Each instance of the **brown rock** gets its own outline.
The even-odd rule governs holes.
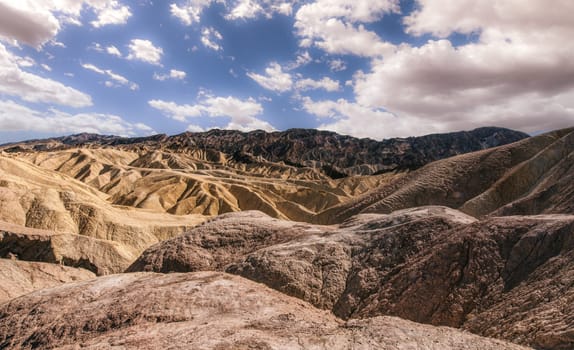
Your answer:
[[[433,349],[524,349],[519,346],[496,340],[484,338],[448,328],[422,325],[391,317],[381,317],[343,322],[328,313],[314,308],[308,304],[239,277],[220,273],[202,272],[196,273],[162,275],[147,273],[114,275],[35,292],[0,305],[0,347],[6,349],[56,348],[63,349],[89,348],[156,349],[160,348],[183,349],[379,349],[405,349],[410,348]]]
[[[37,290],[53,287],[61,284],[95,278],[95,274],[87,270],[78,268],[73,268],[55,264],[22,261],[7,259],[0,259],[0,291],[0,303],[4,302],[8,300],[31,292]]]
[[[194,229],[185,235],[187,244],[178,249],[177,238],[161,243],[144,253],[132,267],[131,272],[140,269],[169,272],[169,264],[160,264],[164,256],[177,260],[177,252],[190,261],[202,258],[195,255],[206,232],[215,232],[219,221],[219,235],[227,238],[226,227],[232,227],[234,237],[249,237],[259,243],[245,244],[245,238],[218,240],[219,246],[209,242],[210,266],[193,265],[193,269],[216,269],[238,274],[309,302],[318,307],[332,310],[336,315],[346,319],[393,315],[419,322],[465,328],[479,334],[497,337],[541,348],[569,349],[574,344],[571,338],[574,322],[570,307],[574,301],[573,275],[574,216],[560,215],[491,218],[480,221],[454,210],[442,207],[424,207],[385,214],[362,214],[338,226],[305,225],[278,221],[261,215],[245,213],[245,217],[230,214],[223,218]],[[250,236],[248,232],[268,232],[264,235]]]

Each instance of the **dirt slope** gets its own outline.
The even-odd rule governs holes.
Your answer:
[[[146,273],[114,275],[36,292],[0,305],[0,348],[7,349],[53,348],[66,349],[84,348],[89,349],[115,348],[130,349],[347,349],[501,349],[524,349],[519,346],[492,339],[483,338],[453,329],[427,326],[389,317],[343,322],[328,313],[317,309],[308,304],[242,278],[220,273],[163,274]]]
[[[477,217],[492,213],[509,214],[572,213],[572,194],[574,190],[569,171],[573,166],[574,138],[574,129],[564,129],[491,149],[466,154],[434,162],[346,202],[328,209],[317,216],[317,223],[332,223],[341,222],[357,213],[387,213],[396,210],[426,205],[443,205],[459,209],[464,212]]]

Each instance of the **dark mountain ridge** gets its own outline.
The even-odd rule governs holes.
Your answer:
[[[147,137],[127,138],[86,133],[49,139],[28,141],[0,146],[0,150],[8,152],[37,151],[49,151],[80,147],[114,147],[134,149],[158,149],[182,152],[199,149],[224,153],[231,159],[240,163],[250,163],[265,160],[269,162],[282,162],[289,166],[317,168],[334,178],[356,175],[370,175],[398,171],[414,170],[433,161],[457,155],[511,143],[529,137],[525,133],[497,127],[482,127],[474,130],[404,138],[394,138],[378,141],[366,138],[361,139],[349,136],[340,135],[334,132],[309,129],[292,129],[285,131],[269,133],[261,130],[247,132],[214,129],[206,132],[196,133],[187,132],[172,136],[161,134]]]

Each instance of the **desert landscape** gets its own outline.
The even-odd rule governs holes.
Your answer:
[[[0,350],[168,350],[574,350],[574,39],[574,0],[0,0]]]
[[[99,348],[322,349],[521,349],[571,349],[574,345],[574,230],[572,173],[574,144],[574,129],[563,129],[535,136],[500,128],[482,128],[477,130],[377,142],[313,130],[297,129],[274,133],[213,130],[209,132],[139,138],[125,138],[85,134],[0,145],[0,266],[0,349],[55,348]]]

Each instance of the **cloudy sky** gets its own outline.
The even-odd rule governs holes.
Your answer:
[[[282,130],[297,127],[327,129],[354,136],[378,139],[452,131],[494,125],[534,133],[574,125],[574,0],[561,0],[239,0],[0,0],[0,143],[25,139],[85,132],[130,136],[207,130],[212,128]]]

